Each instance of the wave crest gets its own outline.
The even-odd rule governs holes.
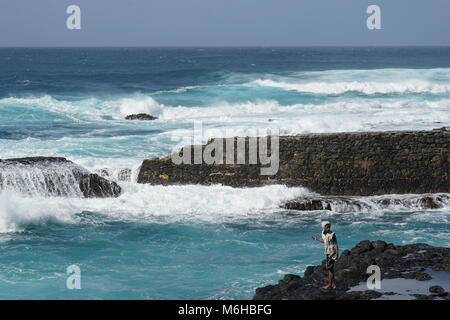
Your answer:
[[[407,93],[426,94],[442,94],[450,92],[450,85],[443,84],[439,84],[416,80],[403,82],[361,82],[357,81],[331,82],[314,82],[298,83],[281,81],[277,81],[266,79],[260,79],[252,82],[249,84],[267,87],[279,88],[288,91],[295,91],[305,93],[328,95],[337,95],[352,92],[359,92],[366,95],[385,94],[403,94]]]

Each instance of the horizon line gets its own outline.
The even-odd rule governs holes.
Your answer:
[[[28,46],[24,45],[2,46],[0,44],[0,49],[9,48],[80,48],[379,48],[377,47],[384,48],[449,48],[450,44],[438,45],[418,45],[406,44],[404,45],[185,45],[187,46],[179,45],[141,45],[136,45],[126,46],[116,45],[94,46],[89,45],[85,46]]]

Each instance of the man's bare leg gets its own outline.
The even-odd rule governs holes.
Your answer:
[[[331,288],[336,289],[337,287],[335,281],[334,274],[333,272],[332,277]]]
[[[322,287],[324,289],[330,289],[332,288],[333,274],[331,271],[329,271],[328,276],[328,282],[326,286]]]

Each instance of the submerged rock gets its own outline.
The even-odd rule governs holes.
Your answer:
[[[132,177],[132,170],[129,168],[112,169],[108,168],[103,168],[96,171],[100,176],[106,179],[109,179],[113,181],[117,181],[130,182]]]
[[[327,272],[324,260],[321,265],[307,267],[302,278],[296,275],[287,275],[275,285],[271,285],[256,289],[255,300],[299,299],[314,300],[365,300],[379,298],[385,295],[396,295],[400,293],[391,291],[383,292],[383,287],[379,290],[366,290],[356,291],[348,289],[368,280],[367,266],[378,265],[381,271],[381,279],[414,279],[418,281],[426,281],[432,278],[427,272],[427,270],[450,272],[450,248],[435,247],[425,244],[416,244],[397,246],[380,240],[371,242],[366,240],[360,242],[350,250],[344,250],[336,262],[335,269],[335,275],[338,288],[334,290],[326,290],[321,288],[327,282]],[[411,293],[410,297],[420,299],[432,299],[438,296],[445,299],[450,296],[442,287],[433,286],[428,289],[432,294],[423,294]]]
[[[30,157],[26,158],[6,159],[0,161],[0,190],[5,190],[33,196],[66,196],[92,198],[93,197],[116,197],[120,195],[121,189],[117,183],[108,180],[64,158],[50,157]]]
[[[128,115],[124,118],[127,120],[155,120],[159,118],[152,116],[148,114],[142,113],[138,113],[140,114],[134,114]]]

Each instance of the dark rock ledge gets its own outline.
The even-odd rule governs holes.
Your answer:
[[[409,197],[404,197],[402,198],[393,196],[373,197],[369,197],[362,199],[355,197],[331,196],[326,196],[304,197],[288,201],[282,204],[280,207],[285,209],[303,211],[328,210],[338,212],[352,212],[368,210],[384,209],[395,206],[410,209],[418,209],[422,210],[431,209],[439,209],[445,207],[450,201],[450,194],[431,194],[429,195],[412,195]]]
[[[48,196],[69,196],[78,195],[87,198],[91,198],[98,197],[102,198],[109,197],[118,197],[121,192],[121,188],[117,183],[108,180],[64,158],[58,157],[28,157],[26,158],[0,159],[0,190],[14,190],[28,195],[38,194]]]
[[[435,247],[425,244],[416,244],[397,246],[380,240],[371,242],[365,239],[350,250],[344,250],[336,263],[335,269],[336,281],[338,288],[334,290],[326,290],[321,287],[326,284],[327,274],[324,261],[319,266],[308,266],[302,278],[296,275],[287,275],[276,285],[271,285],[256,289],[254,300],[367,300],[379,298],[383,296],[391,296],[395,299],[396,292],[383,292],[383,281],[380,290],[348,291],[353,287],[366,280],[370,275],[366,273],[367,267],[371,265],[377,265],[381,268],[381,279],[414,279],[418,281],[432,280],[428,270],[450,272],[450,248]],[[411,299],[445,299],[450,300],[450,294],[440,286],[435,284],[429,287],[427,294],[411,294]]]

